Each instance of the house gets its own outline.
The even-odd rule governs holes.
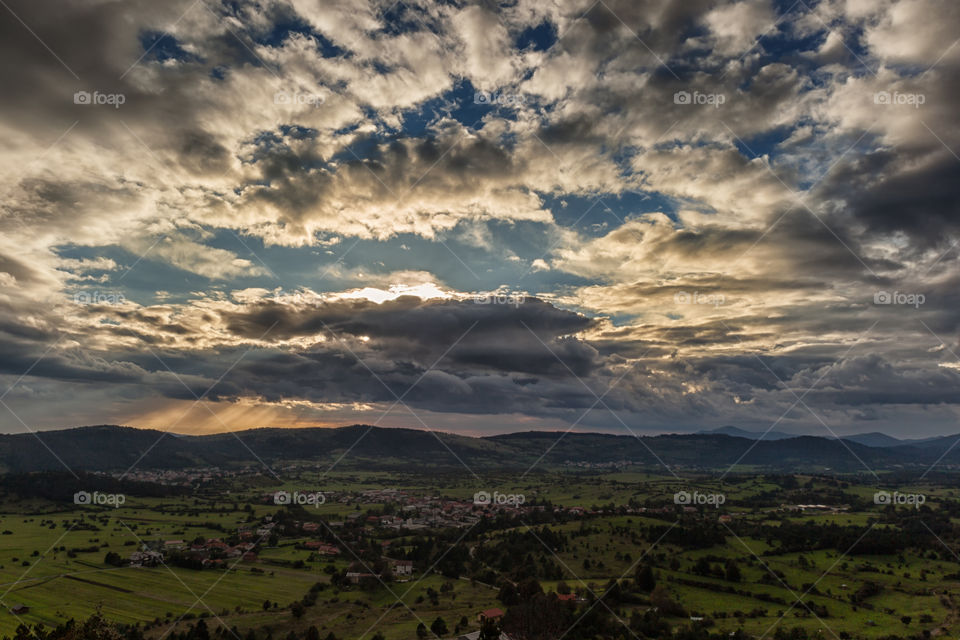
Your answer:
[[[162,553],[154,551],[145,550],[133,552],[130,556],[130,560],[131,566],[138,567],[154,567],[163,563],[164,557]]]
[[[557,599],[562,602],[569,602],[574,603],[578,602],[578,596],[573,593],[568,594],[557,594]]]
[[[392,562],[392,571],[395,576],[411,576],[413,571],[413,561],[397,560]]]
[[[504,612],[499,608],[492,608],[480,612],[477,617],[478,621],[482,623],[486,620],[491,620],[498,621],[504,616]]]
[[[29,612],[29,606],[22,604],[15,604],[9,609],[12,614],[16,615],[20,615],[25,614]]]
[[[304,543],[304,548],[314,551],[321,555],[334,556],[340,553],[339,547],[320,541],[308,541]]]
[[[164,548],[169,549],[179,549],[183,548],[185,544],[183,540],[168,540],[164,542]]]
[[[363,579],[379,579],[382,577],[378,574],[369,573],[353,572],[346,572],[346,578],[353,584],[358,584]]]
[[[243,554],[242,559],[243,562],[256,562],[258,558],[256,552],[248,551]]]

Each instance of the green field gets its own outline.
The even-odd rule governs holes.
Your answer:
[[[922,509],[882,507],[871,503],[875,488],[852,479],[800,476],[787,480],[744,476],[725,483],[617,471],[609,474],[545,474],[520,482],[510,476],[488,480],[500,493],[523,493],[526,503],[543,506],[502,520],[484,520],[470,527],[409,531],[362,525],[369,515],[404,513],[403,504],[363,496],[364,491],[388,488],[405,492],[407,500],[470,501],[477,488],[468,479],[344,473],[322,480],[328,502],[304,509],[278,506],[266,499],[274,490],[316,486],[316,476],[308,472],[282,486],[237,478],[228,491],[198,488],[187,495],[148,498],[129,495],[121,507],[87,506],[8,494],[4,497],[0,519],[0,591],[6,609],[25,604],[29,612],[0,614],[0,635],[12,635],[19,623],[53,625],[100,610],[109,620],[139,627],[148,639],[190,629],[198,617],[240,634],[266,631],[271,637],[304,633],[311,627],[339,638],[412,638],[421,622],[428,626],[442,616],[449,633],[478,630],[477,612],[493,607],[510,608],[499,599],[502,584],[535,578],[545,592],[572,591],[581,597],[578,607],[604,610],[609,622],[631,635],[631,618],[652,614],[676,628],[692,625],[716,633],[772,637],[779,628],[801,627],[812,637],[907,637],[925,631],[935,636],[960,630],[955,605],[960,588],[960,563],[947,540],[956,540],[956,489],[929,485],[908,488],[928,497]],[[152,567],[108,565],[108,552],[125,559],[142,546],[168,540],[232,539],[243,530],[293,516],[321,524],[316,532],[289,531],[258,540],[256,560],[228,559],[222,566],[199,569],[168,563]],[[377,559],[410,557],[425,544],[432,545],[427,562],[418,561],[411,579],[353,585],[334,578]],[[672,500],[676,490],[724,494],[723,505],[681,508]],[[339,556],[320,556],[303,547],[305,542],[322,538],[341,547]],[[653,591],[633,583],[640,565],[649,565],[657,586]],[[885,553],[867,544],[902,535],[903,547]],[[326,523],[348,521],[350,514],[361,514],[354,528],[336,531]],[[826,503],[837,508],[797,510],[792,505]],[[544,535],[557,536],[555,548],[541,540]],[[926,526],[939,528],[940,536],[924,535]],[[455,566],[441,564],[452,556],[460,558]],[[684,536],[669,537],[673,526]]]

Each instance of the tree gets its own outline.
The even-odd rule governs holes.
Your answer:
[[[659,612],[664,615],[682,617],[686,616],[685,610],[679,603],[674,600],[668,590],[659,584],[652,592],[650,598],[652,604],[657,607]]]
[[[695,574],[703,576],[708,576],[712,573],[712,568],[709,561],[705,556],[701,556],[697,561],[695,565],[692,570]]]
[[[725,580],[732,582],[741,582],[741,574],[737,564],[732,558],[726,562],[725,569]]]
[[[501,630],[497,622],[492,619],[484,619],[481,625],[480,634],[477,640],[499,640],[501,634]]]
[[[73,633],[68,633],[65,637],[71,637],[77,640],[119,640],[120,634],[116,627],[105,619],[98,609],[93,615],[80,625],[78,629],[73,630]],[[28,631],[30,638],[44,637],[44,633],[36,633],[36,627],[33,631],[28,630],[24,625],[20,625],[23,629]],[[20,636],[20,628],[18,628],[17,635]],[[49,637],[55,635],[56,632],[52,632]]]
[[[290,608],[293,616],[298,619],[304,615],[305,609],[303,605],[299,602],[293,602]]]
[[[651,566],[645,563],[638,570],[635,577],[636,588],[640,591],[650,593],[656,586],[656,580]]]
[[[912,617],[908,615],[905,615],[900,618],[901,622],[905,625],[909,625],[912,621]]]
[[[437,617],[431,625],[430,629],[435,635],[440,636],[446,635],[448,633],[448,629],[446,623],[442,617]]]
[[[196,624],[193,630],[193,636],[199,640],[209,640],[210,636],[208,628],[205,621],[201,618]]]
[[[521,601],[526,602],[538,595],[543,595],[543,589],[536,579],[531,577],[521,583],[518,587],[518,594]]]
[[[573,621],[571,609],[559,601],[555,594],[547,594],[539,593],[521,604],[510,608],[503,619],[503,632],[515,640],[552,640],[561,636],[570,626]]]
[[[311,625],[308,629],[305,635],[305,640],[320,640],[319,632],[316,626]]]
[[[428,632],[427,628],[423,622],[420,622],[417,626],[416,631],[417,637],[422,640],[428,636]]]
[[[498,600],[507,607],[519,604],[520,600],[516,587],[510,582],[505,582],[502,586],[498,594]]]

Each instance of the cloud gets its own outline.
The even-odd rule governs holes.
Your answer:
[[[62,425],[49,400],[58,394],[85,413],[165,419],[235,366],[209,394],[211,405],[229,408],[230,425],[263,419],[300,425],[299,411],[324,424],[381,410],[420,379],[407,398],[412,407],[451,424],[493,414],[561,426],[579,418],[612,385],[605,401],[627,424],[656,429],[774,420],[793,403],[787,387],[822,386],[809,394],[824,419],[853,430],[860,419],[892,427],[921,415],[947,426],[956,372],[937,337],[956,343],[957,193],[960,139],[955,112],[960,49],[951,30],[958,9],[946,0],[829,1],[789,7],[764,1],[521,1],[502,7],[410,1],[389,8],[377,2],[105,3],[39,1],[10,4],[19,19],[0,24],[0,81],[14,89],[0,107],[0,350],[10,384],[54,343],[13,397],[34,421]],[[877,304],[878,292],[925,295],[923,305]],[[597,406],[580,424],[610,429],[621,423]],[[796,411],[783,419],[800,428],[820,421]]]
[[[765,0],[743,0],[737,3],[720,5],[706,15],[704,21],[717,41],[715,45],[715,51],[730,56],[741,55],[754,45],[758,38],[774,28],[776,20],[769,2]]]

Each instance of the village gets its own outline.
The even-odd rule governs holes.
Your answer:
[[[701,507],[682,503],[648,507],[624,505],[611,509],[598,507],[562,506],[520,502],[504,503],[479,500],[460,500],[438,496],[417,496],[398,489],[387,488],[352,492],[332,492],[325,494],[325,503],[340,505],[352,511],[307,520],[275,519],[274,515],[264,516],[260,522],[240,524],[232,534],[213,538],[157,540],[144,543],[127,558],[131,566],[154,567],[167,562],[195,569],[221,568],[237,563],[257,563],[259,549],[279,545],[283,539],[318,558],[341,556],[345,543],[357,544],[370,539],[378,539],[386,555],[392,539],[408,534],[474,527],[482,520],[500,517],[514,518],[519,522],[529,521],[549,510],[554,517],[571,520],[609,515],[662,515],[674,513],[694,514],[702,511]],[[782,504],[765,511],[844,513],[850,508],[846,505],[802,504]],[[402,559],[390,559],[391,577],[402,581],[413,574],[413,563]],[[726,523],[751,514],[734,510],[717,514],[717,521]],[[347,572],[347,578],[355,584],[366,577],[380,577],[360,570]],[[276,503],[276,493],[261,495],[263,503]]]
[[[343,505],[354,510],[346,515],[339,514],[332,518],[316,516],[309,520],[289,519],[266,515],[258,522],[241,523],[231,534],[210,538],[154,540],[144,542],[128,556],[128,564],[137,567],[156,567],[166,563],[196,569],[225,568],[238,563],[258,563],[258,550],[276,546],[286,541],[318,557],[335,557],[344,554],[344,544],[358,544],[368,539],[378,539],[386,554],[391,544],[391,539],[412,533],[469,528],[486,518],[505,517],[523,521],[545,512],[549,507],[541,504],[489,503],[432,496],[415,496],[397,489],[376,489],[359,492],[332,492],[325,495],[325,503]],[[605,509],[550,506],[552,515],[570,519],[604,515]],[[402,559],[389,559],[392,578],[403,580],[413,574],[413,563]],[[653,509],[620,507],[620,513],[673,512],[673,506]],[[363,571],[349,571],[346,578],[355,583],[367,577],[380,577]],[[276,504],[276,493],[261,495],[263,503]],[[373,507],[365,510],[360,505]]]

